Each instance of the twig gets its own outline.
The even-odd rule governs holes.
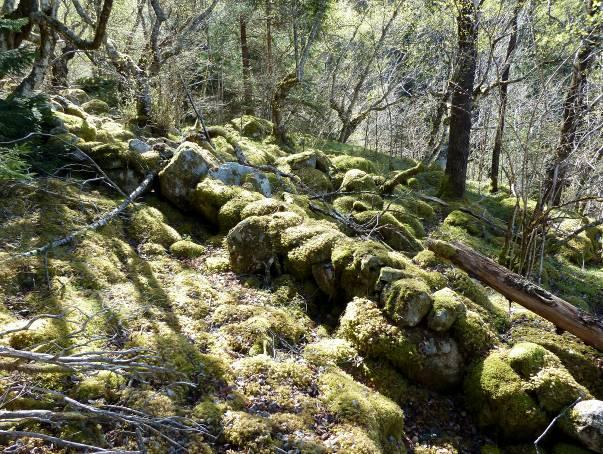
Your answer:
[[[180,80],[186,93],[188,100],[201,124],[205,135],[213,151],[215,151],[215,147],[209,134],[203,117],[201,113],[197,108],[191,93],[183,78],[181,74],[179,74]]]
[[[544,431],[534,442],[534,444],[537,454],[541,454],[540,453],[538,445],[552,428],[556,422],[558,420],[570,409],[574,407],[578,402],[582,400],[582,396],[579,396],[573,403],[568,406],[559,414],[553,419]]]
[[[90,445],[79,443],[40,433],[27,431],[22,431],[0,430],[0,436],[5,436],[10,438],[19,439],[26,437],[40,439],[63,447],[76,449],[80,451],[89,451],[97,453],[109,453],[132,454],[140,454],[140,451],[110,450]]]

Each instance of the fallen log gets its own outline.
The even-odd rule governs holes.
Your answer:
[[[461,243],[449,243],[431,240],[427,245],[429,249],[439,256],[449,260],[478,279],[483,283],[491,287],[506,297],[548,320],[558,327],[573,334],[589,345],[603,352],[603,320],[578,308],[531,282],[522,276],[512,272],[499,264]]]

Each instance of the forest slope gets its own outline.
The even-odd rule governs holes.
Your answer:
[[[501,231],[515,211],[516,199],[506,194],[492,197],[473,184],[465,201],[444,206],[433,199],[443,177],[443,171],[379,154],[366,159],[366,150],[316,141],[309,137],[286,149],[275,144],[271,123],[248,115],[209,129],[211,141],[194,129],[166,138],[138,137],[104,112],[106,107],[72,90],[53,100],[52,136],[39,143],[43,158],[65,159],[64,166],[93,161],[104,173],[100,175],[130,193],[148,173],[159,172],[153,191],[130,207],[127,214],[65,246],[34,257],[18,256],[94,221],[124,199],[114,188],[91,186],[77,169],[67,178],[44,177],[2,186],[0,241],[1,340],[3,353],[28,352],[35,355],[2,361],[3,408],[14,414],[2,423],[3,434],[30,431],[18,441],[29,449],[37,445],[61,447],[60,441],[40,441],[36,433],[109,449],[197,452],[344,452],[348,453],[443,452],[527,452],[552,419],[578,400],[602,399],[601,354],[541,318],[508,302],[423,246],[426,238],[461,241],[495,258],[506,244]],[[543,285],[588,312],[602,309],[601,230],[591,229],[564,245],[554,239],[543,263]],[[543,443],[542,449],[557,453],[601,450],[603,435],[578,433],[582,415],[571,413]],[[57,362],[56,357],[76,358],[92,352],[111,358],[90,366]],[[567,211],[558,229],[570,232],[587,221]],[[401,171],[408,171],[390,194],[382,188]],[[467,213],[463,208],[480,214],[488,223]]]

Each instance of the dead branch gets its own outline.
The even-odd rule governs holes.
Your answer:
[[[90,230],[95,230],[106,225],[110,222],[117,216],[124,212],[127,207],[148,190],[150,185],[156,176],[156,172],[149,172],[142,182],[119,206],[96,221],[67,236],[53,241],[41,247],[27,252],[18,254],[21,257],[30,257],[39,255],[53,249],[70,243],[76,239],[82,236]]]
[[[522,276],[513,272],[465,245],[460,243],[447,243],[432,240],[428,242],[428,248],[438,255],[448,259],[458,266],[471,274],[503,295],[548,320],[560,328],[573,334],[589,345],[603,352],[603,321],[594,315],[585,312],[533,283]]]

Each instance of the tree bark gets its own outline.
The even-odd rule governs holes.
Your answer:
[[[68,78],[69,70],[68,65],[70,60],[74,59],[76,49],[67,42],[61,51],[61,55],[57,58],[52,65],[51,72],[51,83],[53,87],[62,88],[66,88],[68,85]]]
[[[253,100],[253,90],[251,82],[251,68],[250,55],[247,37],[247,20],[242,13],[239,17],[241,51],[242,63],[243,88],[245,113],[249,115],[254,115]]]
[[[517,46],[518,17],[522,6],[522,0],[518,0],[514,10],[511,25],[511,32],[507,48],[504,66],[501,74],[500,97],[500,102],[498,116],[498,122],[494,142],[492,157],[490,176],[491,180],[491,192],[494,193],[498,192],[499,185],[500,161],[505,124],[505,120],[508,95],[508,84],[510,73],[512,56]]]
[[[470,147],[470,139],[472,123],[473,91],[477,59],[477,40],[478,34],[477,9],[472,0],[456,0],[457,10],[458,50],[457,64],[451,82],[451,105],[448,158],[445,172],[446,176],[441,189],[441,195],[453,198],[462,198],[465,192],[467,169]]]
[[[600,43],[603,25],[599,16],[603,10],[602,2],[594,0],[586,0],[586,4],[589,18],[593,23],[586,31],[574,60],[571,80],[564,103],[562,120],[558,144],[555,150],[553,159],[548,166],[544,187],[545,191],[541,201],[542,206],[548,203],[555,205],[560,203],[563,190],[566,183],[565,178],[567,170],[565,162],[572,152],[576,133],[584,108],[584,95],[587,79],[587,72],[595,58],[595,52]]]
[[[11,96],[18,97],[28,97],[33,95],[35,91],[41,87],[47,73],[50,61],[56,45],[56,38],[52,29],[45,24],[39,24],[40,42],[37,56],[34,62],[32,69],[27,77],[23,79],[16,89],[13,92]]]
[[[603,352],[603,321],[594,316],[583,311],[535,284],[464,245],[459,243],[445,243],[437,241],[429,241],[428,248],[438,255],[450,260],[459,267],[470,273],[509,299],[521,305],[548,320],[560,328],[573,334],[589,345]]]

